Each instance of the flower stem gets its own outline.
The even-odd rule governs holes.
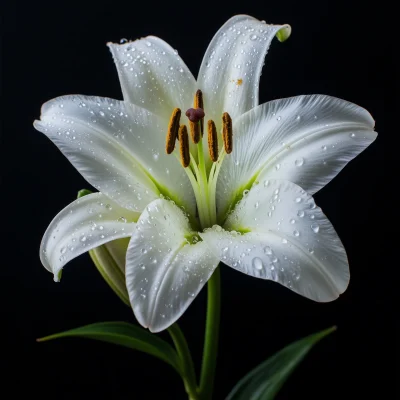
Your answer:
[[[189,348],[187,342],[183,333],[178,324],[175,323],[169,327],[168,331],[173,341],[175,346],[182,365],[181,375],[184,381],[185,389],[189,396],[190,400],[198,400],[197,387],[196,377],[195,373],[194,366]]]
[[[203,400],[210,400],[212,397],[218,349],[220,316],[220,307],[221,303],[220,294],[220,270],[218,266],[208,282],[208,296],[205,338],[203,353],[203,358],[199,391],[200,397]]]

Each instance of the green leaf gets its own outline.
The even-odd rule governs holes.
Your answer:
[[[337,329],[333,327],[304,338],[289,345],[278,352],[254,369],[239,381],[228,396],[226,400],[272,400],[295,368],[316,343],[324,337]]]
[[[147,353],[159,358],[169,364],[176,369],[179,374],[181,374],[180,367],[180,362],[176,352],[168,343],[151,333],[140,327],[124,322],[103,322],[88,325],[74,329],[37,339],[38,342],[42,342],[67,337],[85,337],[119,345]]]

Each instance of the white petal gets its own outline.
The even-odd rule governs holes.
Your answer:
[[[240,271],[255,277],[273,280],[308,298],[322,302],[334,300],[346,289],[349,281],[349,270],[347,258],[344,248],[334,229],[319,207],[315,206],[313,198],[298,186],[288,181],[271,180],[253,187],[228,218],[224,227],[226,230],[215,228],[200,235],[204,239],[224,263]],[[242,234],[231,231],[248,232]]]
[[[177,107],[181,108],[183,113],[192,106],[193,98],[196,89],[195,79],[176,51],[164,41],[153,36],[148,37],[121,45],[109,43],[108,45],[113,55],[118,72],[124,98],[128,102],[141,106],[160,116],[169,119],[174,108]]]
[[[272,40],[279,30],[284,31],[286,38],[290,35],[290,27],[286,25],[268,25],[254,18],[244,15],[237,15],[227,21],[214,36],[204,56],[198,77],[198,84],[204,95],[204,103],[207,119],[213,119],[219,127],[223,112],[228,112],[234,121],[240,115],[258,105],[258,86],[264,59]]]
[[[52,221],[46,231],[41,243],[40,250],[40,256],[43,266],[54,274],[54,279],[58,282],[60,272],[64,265],[74,258],[81,254],[113,240],[131,236],[135,226],[134,221],[138,219],[138,214],[122,208],[101,193],[94,193],[76,200],[63,209]]]
[[[141,215],[137,223],[137,228],[131,239],[128,249],[126,268],[126,279],[129,296],[134,313],[140,324],[154,332],[158,332],[167,328],[181,316],[210,277],[218,264],[219,259],[212,254],[204,242],[189,245],[186,238],[194,234],[191,229],[187,219],[179,208],[170,202],[160,199],[151,203]]]
[[[142,108],[119,101],[106,98],[79,96],[74,95],[56,98],[44,104],[42,108],[41,121],[35,121],[34,127],[51,139],[88,182],[122,206],[133,211],[142,211],[148,203],[159,197],[160,193],[171,198],[194,214],[195,200],[190,182],[176,158],[165,153],[165,139],[167,127],[159,117]]]
[[[270,178],[288,180],[297,184],[312,195],[337,175],[344,166],[374,141],[377,135],[373,130],[375,122],[366,110],[356,105],[340,99],[322,95],[306,95],[268,102],[250,111],[241,117],[233,127],[234,131],[233,151],[231,155],[225,158],[220,173],[217,188],[217,203],[221,219],[235,197],[237,197],[256,180],[260,182]]]

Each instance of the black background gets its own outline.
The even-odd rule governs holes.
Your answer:
[[[276,284],[248,277],[226,267],[222,267],[222,327],[215,399],[222,399],[241,376],[283,346],[303,336],[333,325],[339,326],[337,332],[319,344],[288,381],[278,398],[332,399],[337,398],[393,398],[394,351],[391,279],[394,263],[384,263],[385,222],[384,143],[389,134],[384,112],[388,102],[387,69],[390,64],[389,26],[383,24],[384,2],[378,2],[372,7],[363,2],[284,1],[280,2],[247,1],[240,5],[233,3],[124,1],[104,2],[3,2],[2,190],[2,213],[1,320],[1,391],[9,398],[16,398],[23,393],[43,399],[119,399],[186,398],[180,380],[172,369],[147,355],[110,345],[82,339],[70,339],[38,344],[34,338],[94,322],[112,320],[134,321],[133,313],[120,302],[102,279],[86,254],[67,265],[60,284],[53,283],[52,276],[39,264],[38,249],[42,234],[55,214],[74,199],[78,190],[89,186],[47,138],[32,127],[33,120],[39,117],[41,103],[60,95],[75,93],[121,98],[117,75],[106,42],[137,38],[151,34],[161,37],[173,46],[196,76],[203,55],[212,36],[227,19],[238,13],[245,13],[272,23],[290,23],[293,30],[291,38],[282,44],[275,40],[267,56],[260,87],[260,102],[306,93],[323,93],[349,100],[369,110],[375,120],[379,136],[375,143],[347,166],[332,182],[314,197],[332,222],[346,247],[351,267],[351,280],[348,290],[334,303],[320,304],[307,300]],[[196,365],[200,361],[203,336],[205,297],[203,291],[180,321],[194,354]]]

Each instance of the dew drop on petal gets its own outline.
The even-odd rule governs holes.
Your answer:
[[[263,263],[261,259],[257,257],[255,257],[252,262],[253,266],[256,270],[262,270],[263,266]]]
[[[318,233],[320,228],[319,229],[319,225],[314,223],[312,224],[311,225],[311,229],[312,229],[314,233]]]
[[[294,236],[299,237],[300,234],[298,230],[294,230],[293,233]]]
[[[295,166],[300,167],[304,164],[304,158],[300,157],[300,158],[295,160]]]
[[[272,254],[272,250],[270,246],[266,246],[264,249],[264,253],[268,255],[271,255]]]

